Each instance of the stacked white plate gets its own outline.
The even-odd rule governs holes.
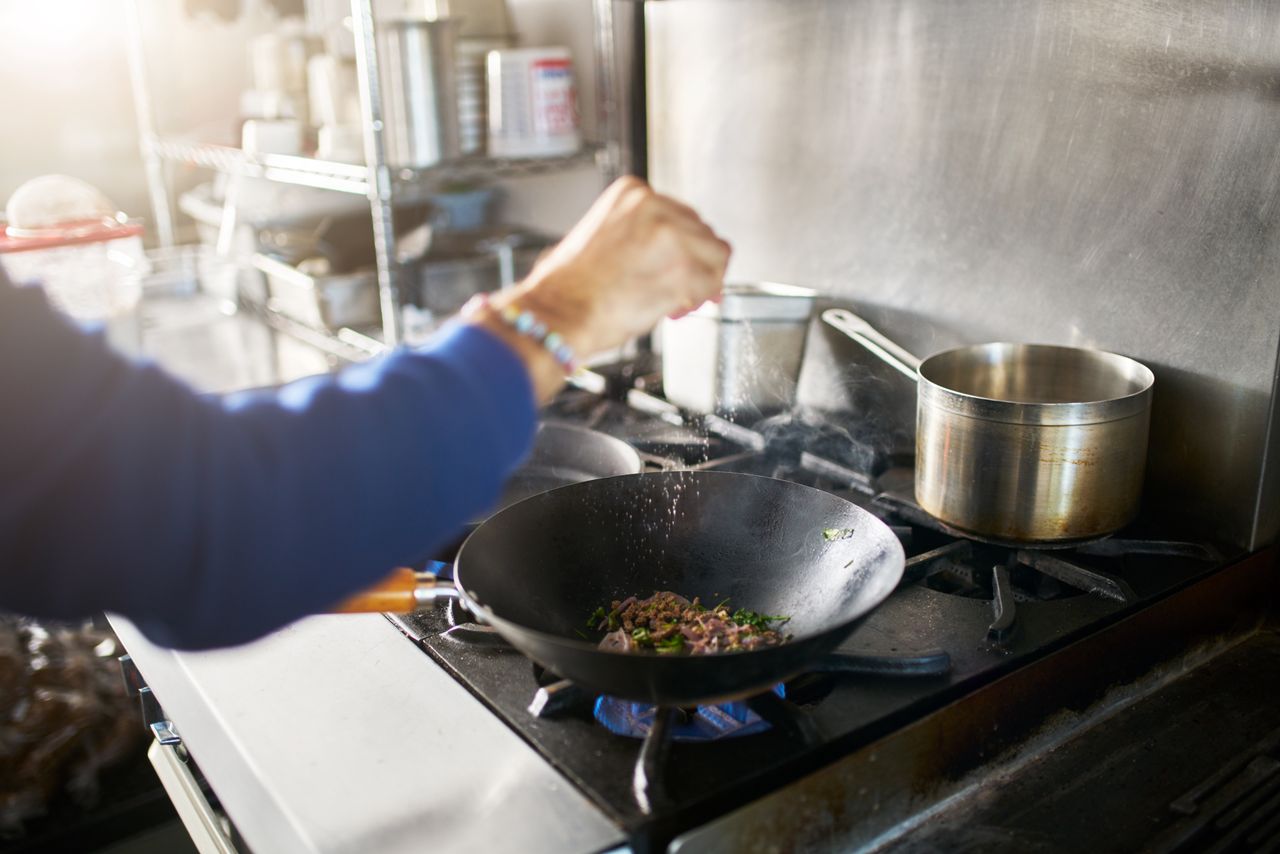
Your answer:
[[[486,58],[489,51],[509,48],[515,43],[512,37],[464,37],[459,40],[456,50],[456,76],[457,82],[460,150],[462,154],[481,154],[485,152],[488,127],[487,118],[488,105],[487,101]]]

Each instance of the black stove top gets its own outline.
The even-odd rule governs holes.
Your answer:
[[[650,743],[611,731],[596,720],[595,699],[545,672],[450,604],[390,619],[631,834],[638,848],[656,844],[791,782],[1029,662],[1112,623],[1122,615],[1199,578],[1235,557],[1206,544],[1175,543],[1154,521],[1145,520],[1116,536],[1076,550],[1042,551],[1006,548],[958,538],[939,528],[910,498],[911,471],[900,455],[873,452],[848,441],[845,433],[818,425],[776,421],[748,430],[716,421],[686,427],[661,403],[633,393],[631,404],[570,390],[551,407],[546,417],[589,426],[633,443],[652,467],[696,467],[781,477],[830,491],[878,514],[899,534],[909,559],[903,585],[838,649],[851,673],[810,673],[791,681],[781,692],[751,703],[755,734],[703,742]],[[651,781],[638,796],[635,769],[644,742]]]

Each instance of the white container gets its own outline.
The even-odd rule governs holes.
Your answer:
[[[242,148],[246,153],[258,154],[301,155],[303,145],[303,134],[301,121],[297,119],[253,119],[244,122],[242,128]]]
[[[491,51],[487,58],[489,137],[489,155],[496,157],[543,157],[568,155],[580,150],[581,144],[571,53],[565,47],[547,47]]]

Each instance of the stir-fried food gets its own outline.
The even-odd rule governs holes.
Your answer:
[[[601,650],[628,652],[646,650],[666,654],[707,654],[750,650],[781,644],[789,638],[777,629],[790,619],[785,616],[771,616],[743,609],[729,610],[727,600],[711,608],[704,607],[696,596],[692,601],[673,592],[663,591],[642,599],[633,596],[596,609],[588,619],[588,628],[606,633],[598,645]]]

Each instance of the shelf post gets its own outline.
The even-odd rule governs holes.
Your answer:
[[[363,115],[364,140],[372,221],[384,340],[388,349],[400,343],[402,317],[399,287],[402,276],[396,260],[393,212],[394,185],[385,151],[383,98],[377,57],[372,0],[351,0],[352,15],[360,96]]]
[[[140,150],[157,234],[161,247],[171,248],[175,242],[174,226],[163,162],[157,150],[157,134],[150,90],[147,77],[140,5],[143,0],[126,0],[126,11],[129,34],[129,70],[139,136]]]
[[[616,35],[613,4],[616,0],[592,0],[593,10],[593,40],[596,83],[597,121],[597,134],[602,144],[598,161],[606,186],[621,175],[624,167],[621,148],[620,114],[618,98]]]

